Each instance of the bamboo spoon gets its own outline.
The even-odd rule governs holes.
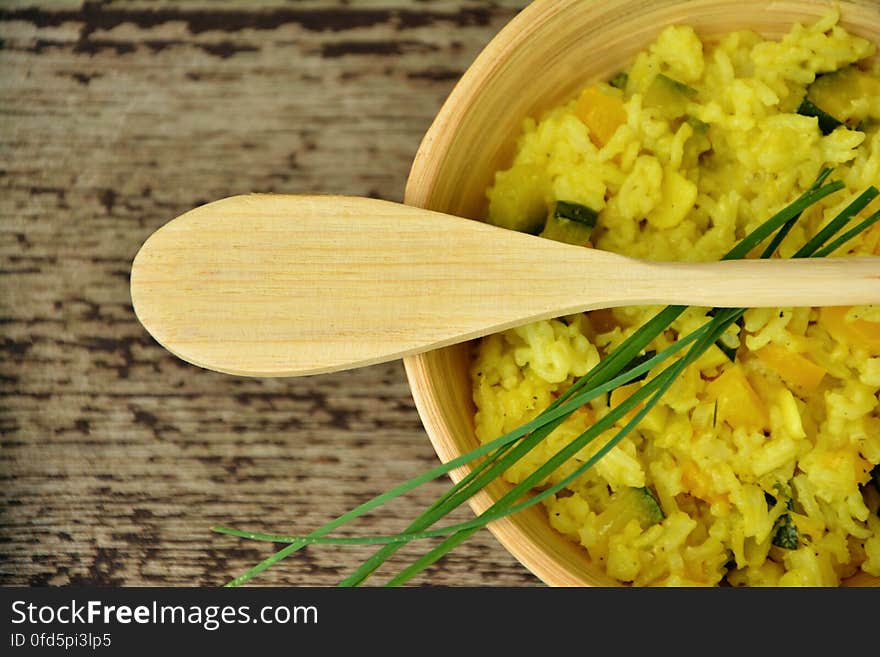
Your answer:
[[[605,307],[645,304],[674,304],[713,307],[808,306],[880,303],[880,261],[879,257],[796,260],[741,260],[707,263],[646,262],[595,249],[567,245],[457,217],[395,203],[355,197],[271,195],[247,195],[223,199],[185,213],[151,235],[134,259],[131,276],[132,301],[138,318],[155,339],[175,355],[195,365],[232,374],[254,376],[296,376],[346,369],[395,359],[463,341],[531,321]]]

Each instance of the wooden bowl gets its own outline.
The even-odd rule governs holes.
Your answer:
[[[424,138],[409,176],[404,200],[409,204],[477,219],[486,216],[485,190],[492,182],[495,170],[509,166],[523,119],[571,99],[583,87],[597,80],[607,79],[630,63],[634,55],[645,48],[666,25],[689,24],[706,40],[734,30],[751,28],[766,37],[779,38],[795,23],[815,21],[831,8],[827,0],[658,0],[538,0],[523,11],[494,38],[458,83]],[[445,462],[476,447],[469,371],[470,346],[458,345],[405,359],[405,367],[418,412],[439,457]],[[619,585],[588,559],[586,551],[551,528],[543,505],[490,524],[489,529],[515,557],[545,583],[556,586]],[[877,42],[880,31],[880,7],[875,0],[849,0],[840,2],[842,24],[853,33]],[[479,514],[507,490],[505,484],[497,481],[472,499],[471,506]],[[468,471],[462,467],[451,474],[457,482]]]

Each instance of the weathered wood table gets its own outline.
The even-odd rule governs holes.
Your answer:
[[[421,137],[450,89],[481,48],[524,5],[525,1],[405,0],[269,2],[4,2],[0,11],[0,316],[2,320],[0,492],[0,585],[221,585],[271,553],[277,546],[218,535],[209,530],[217,523],[268,532],[302,533],[438,463],[412,403],[401,363],[303,379],[241,379],[197,369],[172,357],[145,334],[132,313],[127,285],[132,257],[149,234],[174,216],[207,201],[242,192],[334,192],[401,200],[408,169]],[[413,584],[502,586],[540,584],[484,530],[425,573]],[[364,547],[312,547],[273,567],[253,581],[262,585],[333,585],[372,551]],[[446,489],[439,480],[356,525],[358,532],[394,533]],[[381,573],[395,570],[421,551],[411,547]],[[473,517],[464,508],[454,519]]]

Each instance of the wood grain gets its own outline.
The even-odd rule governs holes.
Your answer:
[[[243,192],[340,193],[399,200],[418,143],[456,80],[488,40],[526,3],[464,0],[264,3],[237,1],[222,3],[173,2],[6,2],[0,12],[0,317],[2,328],[0,398],[0,585],[220,585],[267,555],[274,547],[211,534],[214,523],[282,533],[307,530],[438,462],[413,406],[401,363],[302,379],[243,379],[209,372],[181,363],[149,338],[133,315],[128,292],[130,263],[142,241],[167,220],[207,201]],[[534,585],[539,583],[486,532],[481,532],[413,583],[435,585]],[[255,583],[265,585],[332,585],[368,555],[368,549],[311,548],[267,571]],[[394,532],[445,489],[440,480],[358,525],[359,531]],[[455,519],[472,517],[464,508]]]

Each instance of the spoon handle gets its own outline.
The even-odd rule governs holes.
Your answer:
[[[627,305],[652,304],[656,303],[713,307],[770,307],[837,306],[878,303],[880,299],[880,257],[863,257],[798,259],[754,259],[696,263],[631,261],[627,264],[635,271],[633,279],[620,281],[624,287],[617,295],[628,297]]]
[[[529,321],[609,306],[648,304],[748,307],[880,303],[880,258],[667,263],[641,261],[598,250],[567,245],[457,217],[388,202],[353,197],[264,195],[230,197],[192,210],[163,226],[144,243],[131,268],[132,303],[142,324],[167,350],[196,365],[233,374],[257,376],[293,376],[345,369],[385,361],[474,338]]]

